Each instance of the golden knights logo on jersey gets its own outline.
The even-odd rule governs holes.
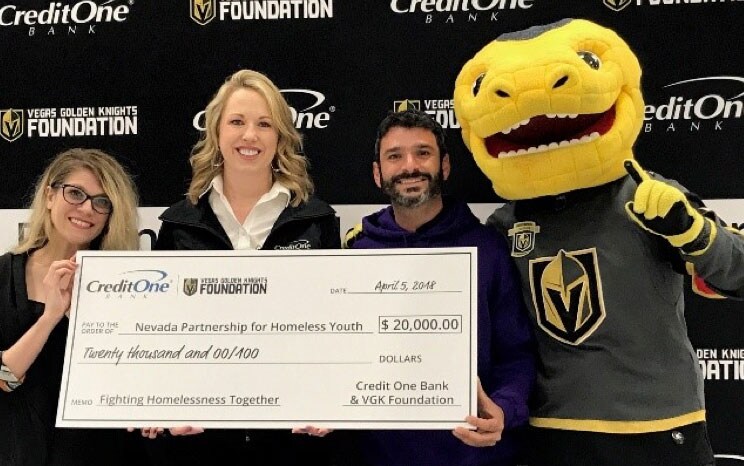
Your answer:
[[[205,25],[214,19],[215,15],[215,0],[190,0],[190,15],[193,21],[202,26]]]
[[[23,133],[24,125],[24,117],[23,110],[15,109],[4,109],[0,111],[0,136],[9,142],[12,142],[19,138]]]
[[[536,311],[538,325],[547,333],[561,342],[577,346],[594,333],[606,316],[601,281],[595,248],[568,252],[560,250],[557,256],[536,259],[529,262],[530,282],[533,301]]]
[[[535,246],[535,235],[540,232],[540,228],[535,222],[528,221],[524,222],[517,222],[508,231],[508,236],[511,238],[512,244],[511,256],[516,257],[522,257],[527,255],[532,252]]]
[[[183,291],[186,296],[191,296],[195,294],[197,290],[198,286],[198,278],[185,278],[183,285]]]

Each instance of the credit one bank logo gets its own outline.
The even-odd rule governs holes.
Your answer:
[[[95,279],[88,282],[85,286],[87,292],[95,294],[117,295],[121,297],[146,297],[151,294],[166,293],[170,290],[172,284],[172,280],[168,279],[168,275],[165,271],[159,270],[133,270],[120,273],[121,278],[115,281],[103,281]]]
[[[744,77],[736,76],[710,76],[676,81],[662,87],[670,89],[674,92],[665,102],[645,106],[645,117],[644,132],[650,132],[660,130],[671,132],[679,130],[693,132],[704,130],[719,131],[726,130],[729,123],[740,121],[744,113]]]
[[[400,14],[415,15],[423,20],[424,24],[441,23],[447,24],[464,21],[471,22],[477,22],[482,19],[494,22],[498,20],[499,12],[505,10],[526,10],[532,8],[535,0],[390,0],[390,8],[393,13]]]
[[[91,0],[84,0],[71,3],[65,3],[58,1],[49,2],[47,6],[35,9],[23,5],[9,4],[0,6],[0,28],[18,28],[25,29],[29,36],[43,36],[72,35],[82,32],[89,34],[95,34],[97,24],[124,23],[129,17],[134,0],[109,0],[101,2],[95,2]]]
[[[454,12],[485,11],[511,9],[528,9],[532,7],[535,0],[391,0],[390,7],[392,11],[399,14],[411,13]]]
[[[314,90],[306,89],[284,89],[280,91],[285,97],[289,104],[292,117],[293,123],[297,129],[326,129],[331,118],[331,115],[336,111],[336,107],[332,105],[328,106],[324,105],[327,97],[322,93]],[[200,131],[205,131],[205,111],[200,111],[193,117],[193,124],[194,128]],[[299,106],[300,110],[296,110]]]

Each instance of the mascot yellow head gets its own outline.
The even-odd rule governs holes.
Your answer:
[[[507,200],[528,199],[602,185],[627,175],[622,161],[633,157],[632,148],[643,123],[643,101],[640,89],[641,70],[637,58],[625,42],[613,31],[588,21],[568,19],[555,23],[501,36],[486,46],[464,65],[456,81],[454,100],[456,114],[461,126],[464,140],[479,167],[491,181],[497,194]]]

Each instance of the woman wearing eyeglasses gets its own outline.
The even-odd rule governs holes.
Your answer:
[[[32,202],[25,238],[10,252],[0,257],[0,435],[0,466],[30,466],[110,464],[109,458],[92,458],[86,463],[86,457],[99,448],[104,431],[96,432],[54,428],[62,370],[74,273],[77,266],[74,260],[75,253],[81,249],[129,250],[138,249],[137,209],[138,197],[130,177],[113,157],[95,149],[70,149],[56,156],[39,179]]]

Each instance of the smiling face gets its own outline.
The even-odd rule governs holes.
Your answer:
[[[379,149],[380,161],[373,164],[373,173],[376,184],[390,197],[392,203],[401,207],[412,208],[420,206],[441,194],[441,184],[449,175],[450,168],[448,156],[441,158],[436,139],[433,133],[427,129],[421,128],[392,127],[380,140]]]
[[[50,241],[57,241],[71,245],[76,249],[85,249],[103,231],[109,218],[109,214],[101,214],[92,208],[91,199],[87,199],[81,204],[75,205],[64,199],[63,188],[59,187],[48,187],[46,198],[51,220],[53,231],[50,237]],[[81,168],[72,172],[64,179],[63,184],[76,187],[91,197],[105,195],[98,179],[89,169]]]
[[[276,154],[279,136],[274,124],[272,116],[266,99],[255,90],[242,88],[233,92],[226,102],[219,123],[219,147],[224,159],[224,172],[226,177],[249,175],[257,174],[271,176],[271,164]]]
[[[507,37],[488,44],[463,67],[456,81],[455,108],[465,142],[479,167],[492,182],[495,191],[503,198],[512,200],[536,198],[604,184],[625,176],[622,160],[633,157],[632,148],[643,122],[643,103],[640,91],[640,67],[632,51],[614,32],[587,21],[574,20],[543,31],[527,30],[522,37]]]

